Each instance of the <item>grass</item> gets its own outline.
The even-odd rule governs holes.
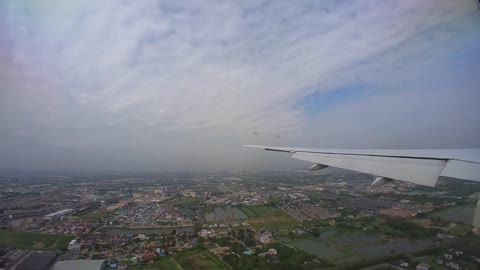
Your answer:
[[[69,243],[75,237],[64,235],[57,235],[37,233],[23,232],[0,232],[0,246],[14,247],[16,248],[38,250],[49,250],[53,251],[58,250],[66,250]]]
[[[95,222],[96,221],[99,219],[102,219],[107,218],[113,215],[113,213],[111,212],[88,212],[87,214],[81,215],[78,216],[78,219],[82,220]]]
[[[433,222],[429,219],[414,219],[410,221],[421,226],[428,229],[432,227]]]
[[[197,204],[201,200],[198,198],[184,197],[174,202],[175,205],[180,206],[184,206],[188,207],[189,206],[193,206]]]
[[[457,224],[454,228],[450,229],[448,233],[457,236],[465,236],[470,232],[471,232],[473,227],[469,225],[463,225]]]
[[[285,217],[289,215],[285,213],[277,208],[265,206],[244,206],[240,209],[250,218],[266,217],[279,216]]]
[[[188,251],[179,253],[174,256],[175,260],[180,264],[183,269],[201,270],[220,269],[230,269],[225,264],[212,254],[206,250],[201,250],[197,249],[197,250]]]
[[[99,228],[94,232],[105,233],[106,233],[111,230],[116,228],[118,227],[115,227],[103,226]]]
[[[137,270],[174,270],[181,269],[181,267],[176,264],[171,257],[161,257],[160,259],[156,261],[152,264],[142,265],[138,265],[132,268],[132,269]]]
[[[306,192],[307,196],[313,201],[319,201],[323,199],[321,195],[317,192],[309,191],[311,192]]]
[[[283,231],[287,231],[293,228],[297,223],[293,218],[284,212],[279,209],[273,207],[261,206],[245,206],[240,209],[250,218],[246,221],[250,224],[255,227],[264,227],[268,230],[276,232]]]

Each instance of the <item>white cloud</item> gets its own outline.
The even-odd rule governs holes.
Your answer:
[[[369,117],[366,126],[380,134],[389,124],[385,117],[378,116],[378,110],[385,111],[385,115],[411,116],[400,108],[393,110],[390,104],[411,99],[419,91],[428,96],[431,90],[422,87],[437,87],[435,66],[444,74],[456,50],[471,47],[475,24],[479,23],[470,10],[473,4],[460,1],[354,1],[321,2],[315,1],[224,1],[100,1],[94,5],[83,1],[60,1],[54,6],[47,2],[7,1],[0,6],[1,45],[4,52],[0,56],[2,91],[0,124],[7,127],[2,140],[12,151],[22,146],[24,141],[29,141],[40,149],[57,149],[81,152],[75,155],[63,152],[39,167],[50,166],[64,154],[79,163],[63,165],[81,168],[96,168],[97,163],[114,168],[155,168],[157,160],[177,170],[182,164],[190,164],[195,168],[232,168],[242,161],[247,168],[259,160],[247,154],[238,154],[240,144],[256,141],[271,143],[323,145],[309,134],[313,134],[333,145],[355,145],[356,140],[336,139],[335,132],[322,132],[327,129],[363,136],[360,145],[365,144],[365,135],[356,120]],[[370,86],[367,97],[334,106],[321,114],[308,115],[297,103],[314,91],[323,93],[354,84]],[[467,69],[459,68],[452,79],[465,95],[472,95],[472,78]],[[24,166],[29,158],[21,156],[14,159],[3,157],[8,166]],[[456,95],[443,88],[447,94],[440,95],[439,104],[448,107],[447,101]],[[411,80],[422,82],[409,84],[410,90],[405,92],[401,87]],[[125,156],[123,160],[108,160],[113,155]],[[456,121],[466,113],[461,111],[450,121]],[[386,141],[392,143],[397,136],[390,133]],[[410,107],[417,111],[425,108],[418,104]],[[425,122],[434,121],[434,115],[423,118]],[[98,155],[94,162],[88,161],[89,155]],[[437,112],[439,106],[432,105],[431,111]],[[461,98],[459,107],[469,100]],[[478,114],[479,110],[470,110],[470,114]]]

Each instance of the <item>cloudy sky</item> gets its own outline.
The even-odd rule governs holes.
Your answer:
[[[288,146],[351,148],[439,148],[480,147],[480,12],[474,0],[330,1],[206,1],[115,0],[109,1],[5,0],[0,2],[0,168],[150,171],[177,171],[292,168],[306,165],[269,153],[241,148],[241,144],[264,144]]]

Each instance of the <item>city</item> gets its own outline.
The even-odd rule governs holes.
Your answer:
[[[65,269],[62,263],[98,262],[91,269],[97,269],[99,264],[108,269],[252,269],[334,269],[454,269],[476,269],[480,264],[478,249],[480,242],[480,229],[472,226],[475,204],[480,194],[480,183],[457,180],[440,181],[436,188],[421,187],[414,184],[399,181],[376,188],[370,187],[373,176],[337,169],[329,169],[313,173],[301,170],[261,172],[234,171],[223,173],[204,174],[114,175],[36,175],[22,174],[14,171],[2,174],[0,198],[1,236],[0,269]]]
[[[0,0],[0,270],[476,270],[480,270],[480,0],[98,0]]]

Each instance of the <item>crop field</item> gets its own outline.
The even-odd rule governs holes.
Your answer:
[[[183,269],[201,270],[222,269],[229,269],[225,264],[212,254],[206,250],[192,250],[194,251],[183,252],[175,255],[175,260],[181,265]]]
[[[71,236],[61,235],[43,234],[39,233],[19,232],[0,232],[0,246],[9,246],[18,248],[38,250],[64,250],[67,248],[68,244],[75,237]]]

